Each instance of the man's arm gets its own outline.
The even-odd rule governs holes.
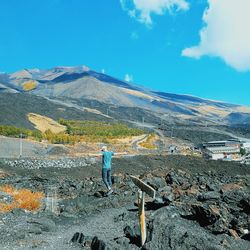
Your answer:
[[[87,155],[97,157],[102,157],[102,153],[94,154],[90,153]]]

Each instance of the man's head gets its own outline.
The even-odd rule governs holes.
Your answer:
[[[101,149],[101,151],[104,151],[102,152],[107,151],[107,146],[103,146]]]

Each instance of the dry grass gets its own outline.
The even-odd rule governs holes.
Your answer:
[[[149,95],[150,94],[145,94],[139,91],[129,89],[120,87],[120,89],[124,92],[128,93],[128,94],[142,98],[150,100],[154,100],[161,101],[161,99],[157,97]]]
[[[114,139],[112,142],[113,143],[118,143],[129,144],[129,145],[133,143],[135,141],[143,139],[146,135],[147,134],[141,134],[143,135],[135,136],[131,136],[123,138]]]
[[[158,148],[156,146],[155,143],[158,138],[159,137],[155,134],[150,134],[145,141],[144,141],[140,143],[139,142],[139,146],[140,146],[147,149],[154,150]]]
[[[7,185],[0,187],[0,191],[1,191],[11,196],[13,199],[12,203],[8,204],[9,203],[0,202],[0,212],[11,212],[14,208],[18,208],[27,210],[31,211],[35,211],[39,209],[41,205],[41,199],[44,198],[44,194],[41,192],[32,192],[31,190],[27,189],[15,189],[13,186]]]
[[[36,126],[34,127],[44,133],[46,130],[50,130],[51,132],[56,134],[58,133],[65,132],[66,128],[66,127],[60,124],[52,119],[48,117],[33,113],[29,113],[28,116],[29,121],[33,123]]]
[[[29,81],[24,83],[22,87],[23,87],[23,90],[28,91],[35,89],[37,86],[37,85],[36,81],[31,80]]]
[[[250,113],[250,107],[245,106],[241,106],[234,109],[235,112]]]
[[[230,112],[230,111],[220,108],[207,105],[203,105],[201,106],[193,107],[193,109],[195,109],[199,112],[204,115],[216,115],[222,117],[223,117],[227,116]]]

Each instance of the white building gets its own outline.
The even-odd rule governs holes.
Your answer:
[[[227,160],[231,160],[238,159],[240,156],[240,148],[236,146],[222,146],[218,147],[206,147],[205,151],[204,149],[204,154],[210,158],[214,160],[224,159]]]

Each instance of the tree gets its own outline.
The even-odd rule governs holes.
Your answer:
[[[246,149],[242,148],[240,148],[240,153],[242,156],[246,154]]]

